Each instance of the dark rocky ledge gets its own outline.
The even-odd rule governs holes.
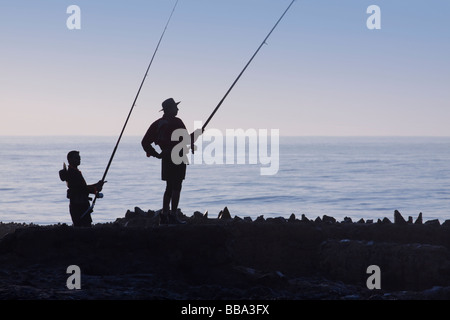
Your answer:
[[[113,223],[97,224],[90,228],[75,228],[65,225],[40,226],[0,223],[1,236],[0,245],[0,299],[290,299],[450,299],[450,229],[448,221],[440,224],[438,220],[422,222],[422,217],[405,219],[396,210],[393,223],[386,217],[375,222],[361,220],[354,222],[349,218],[339,221],[329,215],[313,219],[292,215],[288,218],[265,218],[233,217],[225,207],[216,219],[198,212],[188,217],[179,212],[179,217],[188,223],[181,225],[160,225],[158,212],[135,209]],[[77,265],[81,268],[82,290],[70,290],[66,288],[68,265]],[[367,269],[372,264],[380,267],[381,289],[367,289],[366,282],[369,276]]]

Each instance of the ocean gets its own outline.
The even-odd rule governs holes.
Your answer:
[[[214,164],[193,163],[187,167],[187,176],[184,182],[179,207],[188,217],[196,211],[208,212],[209,217],[215,217],[226,206],[233,216],[257,218],[262,215],[266,218],[281,216],[287,218],[293,213],[299,218],[302,214],[311,219],[325,215],[332,216],[339,221],[348,216],[355,221],[361,218],[377,220],[387,217],[393,221],[393,210],[399,210],[405,218],[412,216],[414,220],[421,211],[425,220],[438,219],[442,222],[450,218],[450,137],[279,137],[279,167],[275,175],[260,175],[263,164],[235,163]],[[0,221],[42,224],[71,223],[65,183],[59,180],[58,172],[62,167],[70,150],[79,150],[81,157],[80,169],[89,184],[94,183],[101,179],[118,137],[12,137],[2,136],[0,140]],[[104,198],[98,199],[92,215],[94,223],[112,222],[125,215],[126,211],[138,207],[144,210],[157,210],[161,208],[165,183],[160,178],[160,161],[154,158],[147,158],[140,145],[141,137],[123,136],[107,176],[103,192]]]

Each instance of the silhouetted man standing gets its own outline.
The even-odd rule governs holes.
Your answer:
[[[70,200],[69,209],[72,220],[75,227],[90,227],[92,222],[89,198],[89,194],[96,194],[102,190],[103,182],[100,181],[92,185],[87,185],[87,184],[82,174],[78,169],[78,167],[81,163],[81,159],[79,151],[70,151],[67,156],[67,159],[69,163],[68,169],[64,165],[64,169],[59,171],[60,178],[62,181],[66,181],[68,187],[67,196]]]
[[[162,103],[164,114],[161,118],[152,123],[142,140],[141,144],[148,157],[152,156],[162,160],[161,171],[161,179],[166,181],[166,187],[163,198],[163,211],[161,217],[161,223],[180,223],[176,216],[182,187],[182,183],[185,178],[186,172],[186,164],[184,161],[178,164],[172,157],[172,151],[176,145],[183,141],[182,136],[178,140],[172,141],[172,135],[176,129],[187,130],[183,122],[180,118],[176,117],[178,113],[178,104],[181,102],[175,102],[173,98],[169,98]],[[193,143],[203,130],[199,129],[190,135],[191,140],[187,145]],[[161,153],[159,153],[153,148],[152,143],[161,147]],[[178,156],[183,157],[183,150],[187,150],[183,148]],[[168,208],[171,203],[171,210]]]

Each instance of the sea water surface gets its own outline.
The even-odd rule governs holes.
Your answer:
[[[280,137],[279,156],[279,169],[276,175],[260,175],[261,164],[192,164],[188,166],[179,206],[186,215],[192,215],[194,211],[208,212],[210,217],[215,217],[226,205],[233,216],[256,218],[262,214],[265,218],[282,216],[287,218],[293,213],[298,217],[304,214],[311,219],[328,214],[341,221],[345,216],[357,220],[361,218],[374,220],[385,217],[392,219],[394,210],[399,210],[405,218],[412,215],[414,220],[421,211],[425,220],[438,219],[442,222],[450,218],[450,137]],[[69,151],[79,149],[81,156],[80,169],[89,184],[94,183],[101,179],[118,137],[10,137],[2,136],[0,142],[0,221],[45,224],[64,223],[71,224],[65,183],[60,181],[58,174]],[[147,158],[140,145],[141,137],[123,137],[110,168],[103,191],[104,199],[98,199],[92,216],[95,223],[112,222],[134,208],[157,210],[161,208],[165,183],[160,180],[160,161],[154,158]]]

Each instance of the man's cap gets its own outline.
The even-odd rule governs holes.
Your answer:
[[[169,98],[162,102],[162,106],[163,108],[159,111],[169,110],[167,109],[176,108],[178,111],[178,104],[182,101],[176,102],[173,98]]]

